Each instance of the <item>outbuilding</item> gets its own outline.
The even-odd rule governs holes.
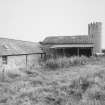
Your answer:
[[[37,68],[39,64],[38,60],[39,62],[39,60],[44,54],[40,48],[40,44],[38,43],[37,43],[26,41],[17,40],[5,38],[0,38],[0,67],[4,66],[2,65],[7,65],[5,66],[9,68],[7,69],[29,69],[33,67]]]

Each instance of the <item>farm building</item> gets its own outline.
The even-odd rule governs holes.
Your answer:
[[[4,64],[9,69],[29,69],[34,66],[35,67],[37,67],[39,62],[38,62],[40,58],[44,57],[45,55],[52,56],[66,56],[68,57],[76,55],[76,56],[80,56],[84,55],[87,56],[91,56],[97,53],[101,53],[101,37],[102,23],[100,22],[95,22],[97,23],[92,23],[88,24],[88,35],[84,35],[70,36],[58,36],[46,37],[40,44],[38,43],[17,40],[5,38],[0,38],[0,67],[1,69]]]
[[[91,56],[97,53],[101,53],[101,35],[102,23],[100,22],[96,22],[94,23],[95,22],[88,24],[88,35],[84,35],[70,36],[57,36],[47,37],[41,42],[43,50],[47,55],[54,56],[67,56],[67,57],[76,55],[79,56],[85,55],[86,56]]]
[[[24,41],[17,40],[4,38],[0,38],[0,67],[2,68],[3,65],[7,65],[4,67],[7,67],[7,69],[25,69],[29,68],[28,69],[32,67],[32,66],[37,67],[38,65],[38,59],[42,57],[44,53],[42,51],[40,48],[40,45],[37,43],[32,42]]]

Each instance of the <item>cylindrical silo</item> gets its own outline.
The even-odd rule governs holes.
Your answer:
[[[101,53],[102,52],[101,49],[101,39],[102,27],[102,23],[100,22],[95,22],[88,24],[88,34],[89,36],[92,40],[94,44],[93,52],[94,54],[97,53]]]

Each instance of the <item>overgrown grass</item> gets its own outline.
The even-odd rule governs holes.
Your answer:
[[[73,69],[72,71],[74,71],[74,75],[72,76],[75,78],[69,77],[71,76],[66,73],[72,74],[71,73],[71,70],[67,72],[65,67],[71,69],[70,66],[74,66],[75,69],[75,65],[83,65],[87,63],[87,61],[91,63],[88,59],[84,57],[82,58],[75,58],[77,57],[72,58],[73,60],[65,58],[57,58],[58,62],[60,62],[58,68],[61,67],[61,68],[64,67],[65,69],[64,69],[65,71],[59,71],[59,76],[57,75],[52,74],[53,73],[58,72],[56,71],[51,71],[51,74],[52,75],[48,75],[50,74],[50,72],[44,71],[48,73],[46,74],[45,74],[42,72],[43,77],[45,77],[45,79],[40,76],[42,75],[38,72],[40,75],[36,76],[30,75],[34,73],[33,72],[29,72],[25,74],[28,75],[25,79],[22,78],[15,81],[9,82],[0,82],[0,105],[105,105],[105,66],[99,66],[104,68],[98,70],[95,72],[85,75],[79,75],[79,69],[83,70],[84,71],[86,70],[87,72],[86,66],[82,66],[82,69],[79,67],[78,66],[76,67],[77,71],[76,70],[77,74]],[[22,77],[21,73],[17,71],[11,72],[13,71],[8,71],[5,76],[6,76],[12,80],[16,79],[14,78]],[[95,63],[96,65],[98,64],[105,63],[105,59],[102,59],[102,62],[100,58],[96,58],[96,60],[102,63]],[[48,76],[50,76],[53,75],[54,75],[54,79],[51,78],[51,80],[46,78]],[[94,60],[95,62],[97,61],[92,58],[90,59],[93,63]],[[63,77],[60,73],[64,74]],[[87,73],[86,71],[85,74]]]
[[[71,66],[83,65],[88,63],[88,58],[84,56],[78,57],[80,56],[75,56],[71,57],[62,57],[54,58],[50,58],[41,62],[42,66],[46,67],[44,68],[54,69],[63,68],[67,68]]]
[[[76,79],[71,80],[69,83],[70,84],[60,85],[56,82],[58,81],[53,81],[52,86],[50,83],[49,85],[43,82],[43,84],[40,80],[38,81],[33,80],[27,81],[19,81],[9,84],[11,85],[0,84],[0,105],[2,104],[3,105],[78,105],[105,105],[105,79],[104,81],[105,76],[105,72],[101,72],[103,71],[96,73],[90,76],[90,75],[86,77],[80,77]],[[100,80],[104,82],[101,84],[100,85]],[[40,86],[38,85],[39,83],[40,85]],[[98,78],[97,80],[95,79]]]

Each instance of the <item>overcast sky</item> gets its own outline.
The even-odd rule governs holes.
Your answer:
[[[105,4],[105,0],[0,0],[0,37],[6,37],[11,38],[24,40],[31,41],[39,41],[43,40],[46,36],[61,35],[83,35],[88,34],[88,23],[95,21],[99,21],[103,23],[102,40],[102,47],[105,48]]]

